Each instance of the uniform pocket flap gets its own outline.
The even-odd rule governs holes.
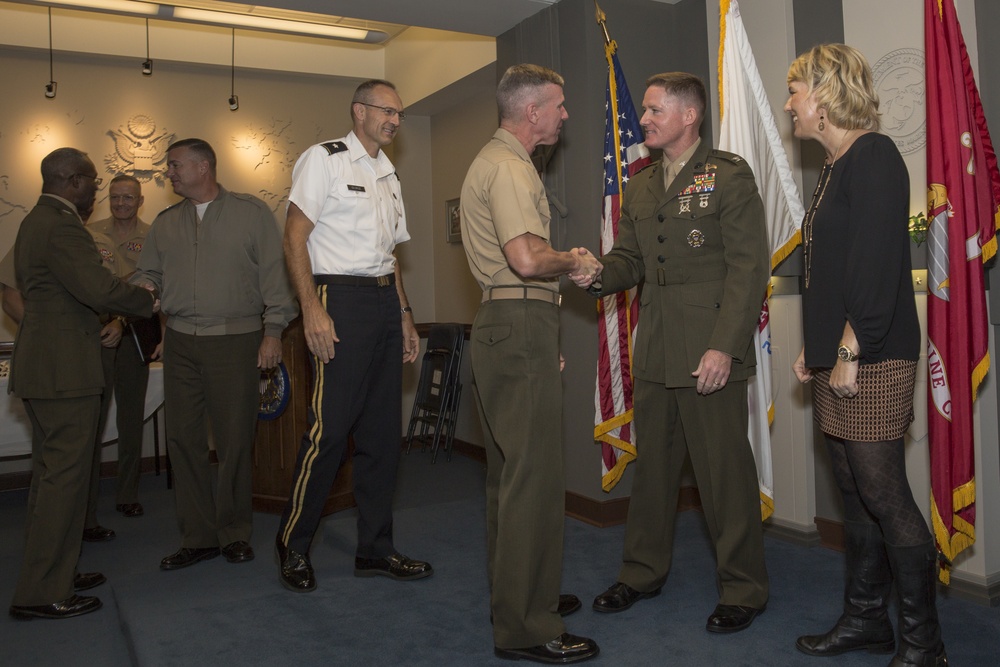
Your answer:
[[[477,341],[487,345],[494,345],[510,337],[511,333],[511,325],[493,325],[480,328],[474,332],[474,336]]]

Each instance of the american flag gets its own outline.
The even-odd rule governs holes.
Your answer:
[[[633,289],[602,298],[598,303],[599,323],[599,353],[595,397],[595,440],[602,443],[602,486],[606,492],[617,484],[627,464],[636,458],[636,443],[633,425],[633,408],[632,347],[638,319],[637,289]],[[650,163],[649,154],[643,143],[643,132],[618,59],[616,43],[612,39],[604,46],[609,67],[606,94],[606,130],[603,159],[604,165],[604,189],[601,231],[601,255],[611,250],[617,237],[622,195],[629,178]]]

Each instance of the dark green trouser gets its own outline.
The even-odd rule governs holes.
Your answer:
[[[482,304],[474,323],[471,340],[471,356],[477,402],[482,420],[487,458],[486,508],[490,581],[495,645],[501,648],[522,648],[549,642],[565,631],[557,609],[561,580],[565,498],[563,456],[561,379],[559,368],[559,312],[557,306],[539,301],[505,300]]]

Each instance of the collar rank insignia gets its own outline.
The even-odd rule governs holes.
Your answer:
[[[694,229],[689,232],[686,238],[690,247],[695,248],[701,247],[705,242],[705,235],[700,230]]]

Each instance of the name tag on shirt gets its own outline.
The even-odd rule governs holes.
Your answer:
[[[366,191],[364,186],[358,185],[354,185],[348,184],[346,188],[350,191],[357,192],[364,192]]]

